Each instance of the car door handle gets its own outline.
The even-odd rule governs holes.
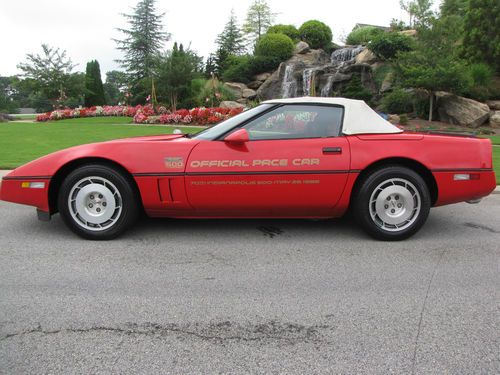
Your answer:
[[[337,154],[342,154],[342,148],[340,147],[324,147],[322,151],[323,151],[323,154],[334,154],[339,155]]]

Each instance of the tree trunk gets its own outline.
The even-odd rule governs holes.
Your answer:
[[[429,117],[428,121],[431,122],[433,117],[433,106],[434,92],[432,91],[430,91],[430,104],[429,113]]]

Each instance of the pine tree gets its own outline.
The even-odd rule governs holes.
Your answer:
[[[238,25],[237,18],[233,10],[231,10],[229,21],[226,24],[221,34],[219,34],[216,40],[217,49],[214,57],[215,71],[216,74],[221,75],[225,68],[227,59],[233,55],[241,55],[245,50],[242,33]]]
[[[163,26],[161,20],[165,13],[158,14],[155,5],[155,0],[140,0],[134,9],[132,14],[122,14],[126,18],[130,26],[129,29],[117,29],[125,35],[123,40],[115,40],[118,45],[118,49],[124,52],[124,58],[118,61],[131,77],[134,82],[146,77],[151,77],[154,68],[155,58],[160,52],[163,43],[169,39],[169,34],[163,31]]]
[[[84,105],[88,107],[107,104],[105,102],[104,88],[101,77],[100,67],[97,60],[94,60],[87,63],[86,69],[85,84],[85,94]]]
[[[464,26],[463,55],[473,62],[484,62],[490,65],[500,73],[500,4],[499,0],[470,0],[466,12]]]
[[[275,18],[275,14],[271,10],[266,0],[254,0],[253,4],[249,8],[245,22],[243,26],[243,31],[248,37],[250,43],[253,47],[258,41],[261,37],[273,23]]]

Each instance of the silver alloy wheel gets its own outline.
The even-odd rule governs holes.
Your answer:
[[[76,223],[85,229],[93,231],[102,231],[107,229],[113,225],[120,217],[122,210],[122,197],[115,185],[105,178],[96,176],[91,176],[79,180],[71,189],[68,199],[68,205],[70,213]]]
[[[399,178],[392,178],[383,182],[376,187],[371,195],[369,203],[369,212],[374,223],[383,230],[394,232],[404,230],[413,224],[419,215],[421,207],[421,200],[420,193],[412,183],[405,179]]]

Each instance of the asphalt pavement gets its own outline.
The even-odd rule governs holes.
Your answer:
[[[51,222],[38,222],[33,208],[0,202],[0,374],[37,373],[65,374],[72,373],[216,373],[455,374],[500,374],[499,350],[500,230],[500,195],[496,193],[477,205],[460,204],[433,209],[425,227],[411,239],[396,243],[377,242],[368,237],[348,220],[313,221],[299,220],[142,220],[140,224],[120,239],[109,242],[91,242],[80,239],[68,231],[57,214]]]

